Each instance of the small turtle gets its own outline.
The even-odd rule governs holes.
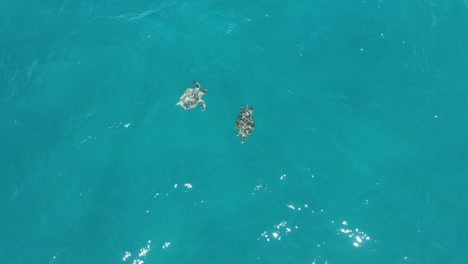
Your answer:
[[[248,104],[247,103],[245,107],[241,107],[239,115],[238,115],[236,120],[237,136],[241,135],[241,143],[245,143],[244,142],[247,136],[251,136],[253,129],[254,131],[255,124],[252,113],[253,113],[253,107],[248,108]]]
[[[207,93],[206,89],[200,91],[200,84],[195,80],[194,82],[195,88],[187,88],[185,92],[180,96],[179,102],[175,105],[179,105],[186,110],[195,108],[200,102],[201,105],[201,111],[204,111],[206,106],[205,102],[202,98],[203,95]]]

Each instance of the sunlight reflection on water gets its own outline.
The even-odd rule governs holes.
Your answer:
[[[370,240],[370,236],[369,236],[358,228],[350,228],[347,221],[342,221],[342,227],[339,228],[337,233],[338,235],[343,234],[347,235],[351,240],[353,245],[353,246],[358,247],[365,241],[369,241]]]

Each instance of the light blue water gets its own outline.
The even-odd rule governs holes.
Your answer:
[[[468,263],[468,139],[468,3],[464,0],[402,1],[175,1],[0,1],[0,227],[0,263],[381,263]],[[198,108],[187,112],[175,106],[180,95],[196,78],[207,91],[205,113]],[[256,129],[243,145],[235,135],[235,120],[240,107],[248,103],[255,108]]]

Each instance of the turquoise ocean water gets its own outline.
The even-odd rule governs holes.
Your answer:
[[[468,0],[261,1],[107,1],[21,1],[5,0],[0,2],[0,263],[274,263],[468,263]],[[206,90],[206,111],[195,110],[185,111],[175,105],[180,95],[196,78]],[[243,145],[236,136],[235,121],[241,105],[253,105],[256,129]]]

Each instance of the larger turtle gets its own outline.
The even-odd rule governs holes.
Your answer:
[[[247,103],[245,107],[241,107],[239,115],[238,115],[236,120],[237,136],[241,135],[241,143],[245,143],[244,142],[247,136],[251,136],[252,133],[255,127],[255,123],[253,117],[253,107],[249,108],[248,103]]]
[[[199,83],[195,80],[194,82],[195,88],[187,88],[184,93],[180,96],[180,100],[179,101],[176,105],[180,105],[182,108],[186,110],[195,108],[198,104],[201,104],[201,111],[204,111],[206,107],[206,104],[202,98],[203,95],[207,93],[207,90],[200,90],[201,87]]]

